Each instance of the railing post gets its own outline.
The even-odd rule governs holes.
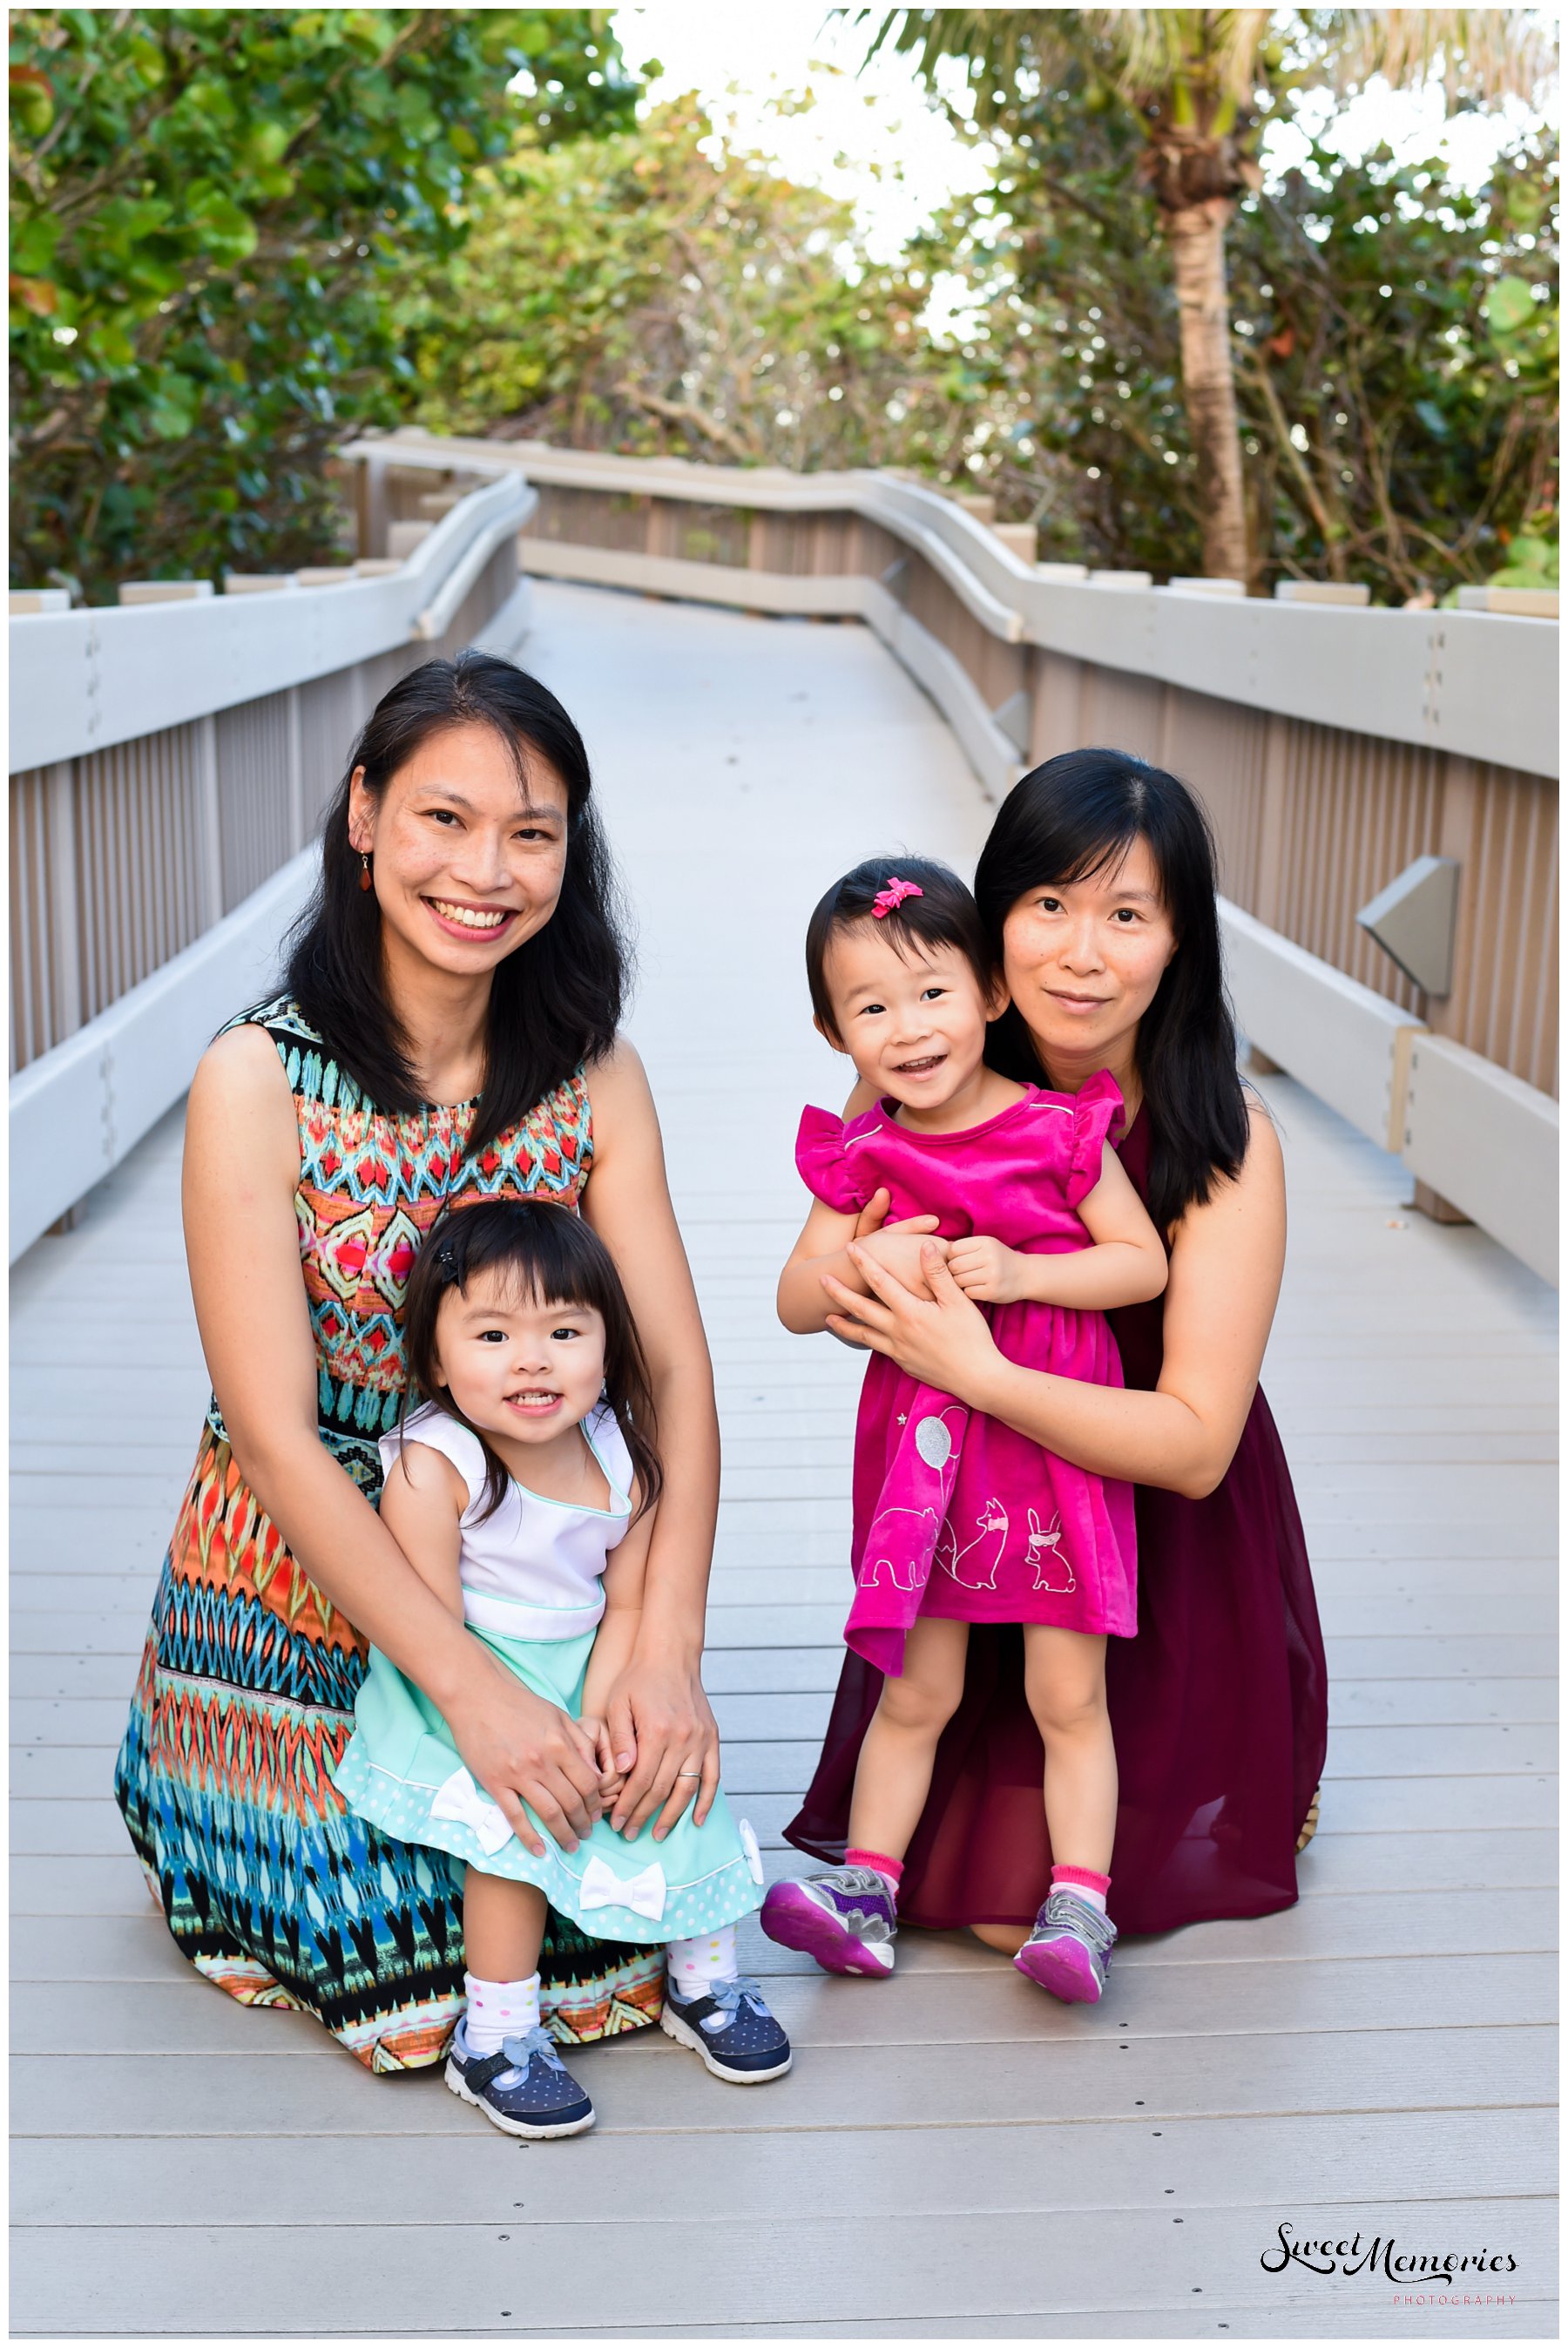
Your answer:
[[[376,458],[365,457],[358,460],[355,499],[357,554],[367,559],[386,554],[389,515],[385,462]]]
[[[298,853],[305,843],[307,828],[305,808],[302,734],[302,707],[300,689],[297,685],[288,688],[286,716],[288,751],[289,836],[292,853]]]
[[[1265,745],[1255,904],[1246,908],[1269,927],[1279,929],[1283,891],[1287,808],[1288,753],[1288,726],[1291,721],[1273,713],[1267,718]]]
[[[1448,994],[1427,1004],[1428,1023],[1436,1033],[1452,1035],[1459,1042],[1471,1040],[1460,1033],[1463,1007],[1469,998],[1471,969],[1477,944],[1477,859],[1474,851],[1477,785],[1474,760],[1451,753],[1444,759],[1436,853],[1453,860],[1460,868],[1453,943],[1452,977]]]
[[[1028,756],[1035,767],[1064,751],[1079,747],[1082,741],[1083,663],[1077,657],[1036,646],[1032,662],[1032,726]]]
[[[1474,760],[1451,753],[1444,760],[1436,852],[1459,864],[1459,888],[1455,919],[1451,984],[1445,997],[1420,997],[1425,1017],[1432,1031],[1462,1041],[1463,1009],[1469,999],[1471,969],[1475,951],[1478,889],[1474,836],[1477,787]],[[1432,1185],[1417,1177],[1411,1203],[1416,1210],[1440,1224],[1462,1224],[1471,1220]]]
[[[49,899],[49,982],[51,1044],[58,1044],[83,1025],[83,998],[75,802],[75,761],[66,760],[49,767],[46,789],[46,848]]]
[[[209,715],[197,720],[198,752],[203,824],[201,861],[204,927],[211,927],[221,919],[225,911],[222,862],[222,834],[216,716]]]

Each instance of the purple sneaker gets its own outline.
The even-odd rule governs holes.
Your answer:
[[[804,1879],[777,1882],[768,1890],[759,1918],[764,1931],[775,1943],[807,1953],[825,1969],[836,1973],[884,1977],[893,1970],[897,1921],[895,1902],[883,1876],[870,1868],[845,1866]]]
[[[1102,1994],[1117,1936],[1116,1927],[1094,1906],[1065,1888],[1052,1891],[1040,1910],[1031,1936],[1012,1961],[1019,1971],[1064,2002],[1097,2002]]]

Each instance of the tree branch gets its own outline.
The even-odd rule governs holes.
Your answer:
[[[756,463],[761,453],[754,444],[749,444],[721,419],[712,417],[693,403],[674,401],[644,390],[624,380],[615,386],[617,393],[643,412],[689,427],[734,457],[739,463]]]

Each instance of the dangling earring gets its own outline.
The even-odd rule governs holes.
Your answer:
[[[362,892],[370,892],[373,887],[371,870],[371,860],[368,853],[362,851],[360,856],[362,868],[359,881],[359,887]]]

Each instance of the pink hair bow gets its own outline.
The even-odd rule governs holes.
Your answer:
[[[880,920],[897,909],[907,898],[920,898],[924,892],[918,885],[894,876],[887,886],[875,897],[872,908],[873,916]]]

